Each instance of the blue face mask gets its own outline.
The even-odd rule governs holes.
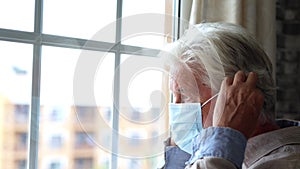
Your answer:
[[[182,103],[178,104],[170,103],[169,106],[169,122],[171,129],[171,136],[174,141],[179,148],[184,151],[190,154],[192,154],[192,141],[194,137],[198,135],[201,131],[203,127],[202,126],[202,113],[201,108],[207,104],[210,101],[218,95],[216,94],[201,105],[201,103]]]

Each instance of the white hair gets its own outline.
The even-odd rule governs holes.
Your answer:
[[[189,28],[180,39],[172,44],[172,48],[168,57],[167,65],[172,72],[177,69],[179,64],[184,65],[192,72],[196,79],[201,79],[201,81],[210,87],[215,94],[219,91],[222,80],[227,76],[233,76],[239,70],[246,72],[257,72],[259,79],[256,86],[264,93],[265,98],[262,113],[264,119],[273,120],[275,119],[274,107],[275,103],[275,85],[272,76],[272,65],[267,55],[254,38],[245,29],[240,26],[228,23],[202,23]]]

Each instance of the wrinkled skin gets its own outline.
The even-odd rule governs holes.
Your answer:
[[[244,134],[246,138],[250,138],[253,134],[258,126],[258,120],[263,104],[264,100],[264,96],[260,90],[256,88],[256,85],[258,78],[256,73],[250,72],[247,77],[244,72],[238,71],[233,78],[227,77],[223,80],[219,94],[216,103],[213,116],[213,126],[224,127],[229,127],[233,129],[237,130]]]

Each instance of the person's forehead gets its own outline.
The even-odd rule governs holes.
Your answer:
[[[184,81],[188,81],[192,79],[193,76],[191,76],[191,73],[187,70],[181,67],[178,67],[178,68],[172,71],[171,72],[170,77],[171,81],[178,83],[183,83]]]
[[[186,88],[184,89],[191,88],[199,88],[196,86],[198,85],[197,80],[197,79],[194,74],[190,71],[182,69],[178,69],[178,70],[173,72],[171,75],[170,80],[170,84],[175,86],[179,88]]]
[[[178,65],[176,66],[171,68],[170,73],[170,75],[171,79],[175,79],[176,80],[181,79],[185,80],[196,79],[196,74],[200,75],[202,73],[197,71],[197,73],[196,70],[194,70],[187,65]]]

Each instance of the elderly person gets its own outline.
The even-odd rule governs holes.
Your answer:
[[[251,35],[241,27],[233,24],[223,23],[202,23],[189,29],[181,39],[174,43],[171,51],[168,55],[167,65],[170,72],[170,88],[174,97],[173,102],[169,106],[171,137],[166,141],[164,169],[181,169],[185,168],[210,169],[222,169],[249,168],[253,169],[272,168],[280,168],[289,169],[300,168],[300,127],[300,123],[286,120],[275,120],[275,87],[272,75],[272,65],[266,54]]]

